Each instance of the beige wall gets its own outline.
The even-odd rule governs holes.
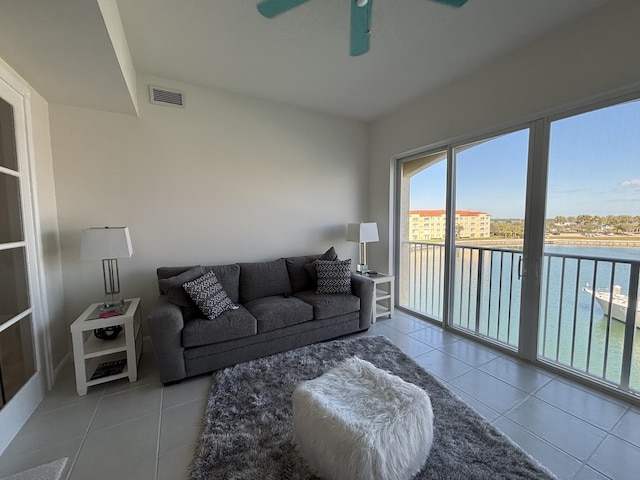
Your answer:
[[[380,232],[389,231],[389,236],[380,235],[382,241],[369,247],[369,263],[375,269],[392,269],[393,249],[393,157],[405,152],[503,126],[533,119],[537,113],[582,100],[610,91],[635,85],[640,91],[640,3],[636,0],[617,0],[610,4],[511,54],[465,77],[417,99],[376,121],[371,125],[370,146],[370,201],[369,220],[379,222]]]
[[[69,352],[70,336],[67,324],[64,315],[64,292],[58,224],[58,213],[54,181],[48,103],[39,95],[32,90],[31,100],[32,114],[34,157],[36,166],[35,173],[37,188],[36,197],[38,201],[39,225],[42,244],[44,283],[49,319],[52,361],[53,368],[58,368],[65,357]]]
[[[121,284],[125,295],[142,297],[145,316],[157,296],[156,267],[168,265],[217,264],[240,261],[269,260],[283,256],[323,252],[333,244],[341,258],[357,258],[357,245],[345,242],[346,223],[366,219],[367,125],[264,101],[154,78],[138,78],[140,117],[136,117],[51,104],[51,130],[63,260],[66,310],[69,319],[81,312],[89,301],[102,301],[101,268],[99,262],[80,261],[80,230],[87,226],[124,225],[130,227],[134,256],[120,261]],[[146,97],[148,83],[185,91],[185,109],[150,105]]]

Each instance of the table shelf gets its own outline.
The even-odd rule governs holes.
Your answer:
[[[101,340],[91,334],[85,342],[84,347],[84,353],[83,355],[85,359],[93,358],[111,354],[111,353],[126,352],[126,341],[125,336],[119,335],[115,340]]]
[[[128,362],[125,363],[121,372],[94,379],[92,377],[96,370],[102,363],[126,359],[126,354],[120,353],[112,353],[110,354],[106,354],[101,357],[94,357],[88,364],[86,370],[86,380],[87,386],[96,385],[110,381],[128,377],[129,372],[128,369]]]

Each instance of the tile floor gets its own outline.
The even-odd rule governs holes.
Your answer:
[[[509,357],[398,311],[392,319],[379,319],[365,335],[383,334],[518,444],[562,479],[640,479],[640,407],[606,395]],[[58,382],[0,458],[0,477],[66,456],[69,460],[63,478],[74,480],[96,479],[141,480],[180,480],[188,478],[188,466],[199,430],[199,424],[209,387],[209,374],[164,388],[157,379],[151,347],[145,345],[139,382],[131,384],[122,380],[90,388],[87,396],[77,397],[72,367],[68,365]]]

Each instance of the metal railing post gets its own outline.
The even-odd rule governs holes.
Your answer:
[[[629,288],[627,306],[624,341],[622,359],[621,376],[620,385],[621,389],[628,391],[630,388],[630,378],[633,355],[634,339],[636,327],[637,303],[640,268],[640,264],[636,263],[631,265],[629,280]],[[611,292],[611,298],[613,298],[613,292]]]

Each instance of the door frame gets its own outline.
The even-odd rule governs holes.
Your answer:
[[[539,338],[538,333],[541,290],[541,277],[545,235],[545,225],[548,163],[549,139],[549,126],[548,117],[544,117],[531,123],[531,134],[529,144],[529,161],[527,173],[525,217],[520,314],[518,355],[522,358],[531,361],[537,360]]]

